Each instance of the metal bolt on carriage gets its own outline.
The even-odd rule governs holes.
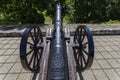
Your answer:
[[[32,72],[38,72],[39,74],[39,80],[77,80],[77,73],[84,71],[86,69],[90,68],[93,62],[94,54],[94,44],[93,40],[92,35],[88,27],[84,25],[79,25],[76,29],[74,33],[74,36],[71,36],[69,28],[64,28],[62,22],[62,6],[59,4],[57,4],[56,7],[56,13],[55,17],[54,28],[48,28],[46,32],[46,36],[44,37],[43,38],[42,32],[39,26],[37,25],[32,25],[24,31],[21,41],[20,46],[20,58],[22,66],[27,70],[31,71]]]

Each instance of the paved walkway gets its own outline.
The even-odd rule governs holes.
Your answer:
[[[84,80],[120,80],[120,36],[94,36],[95,48],[95,55],[94,62],[91,68],[92,69],[86,70],[83,72],[82,72]],[[37,80],[38,76],[36,73],[30,73],[30,72],[23,69],[20,62],[19,55],[19,49],[20,39],[22,38],[16,37],[10,37],[8,38],[0,38],[0,80]]]

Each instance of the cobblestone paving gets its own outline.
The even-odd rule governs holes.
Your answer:
[[[120,80],[120,36],[94,36],[95,48],[95,56],[93,64],[91,68],[92,69],[86,70],[83,72],[82,72],[84,80]],[[19,55],[19,49],[20,39],[22,38],[13,37],[9,37],[11,38],[0,38],[0,80],[37,80],[38,78],[38,74],[36,73],[32,73],[23,69],[20,62]]]

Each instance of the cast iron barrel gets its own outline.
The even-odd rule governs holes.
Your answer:
[[[68,80],[68,75],[67,71],[68,73],[67,60],[66,46],[65,44],[64,33],[62,29],[62,23],[61,16],[62,18],[61,13],[61,5],[57,5],[56,8],[55,24],[53,25],[55,26],[52,34],[53,35],[50,46],[50,52],[49,61],[48,65],[49,65],[48,67],[47,80]]]

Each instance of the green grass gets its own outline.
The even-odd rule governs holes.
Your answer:
[[[67,17],[65,16],[63,19],[63,23],[68,23],[69,21]]]
[[[119,24],[120,22],[119,20],[108,20],[110,21],[104,23],[108,24]]]
[[[46,17],[45,15],[45,23],[52,23],[52,19],[50,17]],[[66,17],[64,17],[63,20],[64,23],[67,23],[68,21]]]
[[[45,23],[52,23],[52,19],[50,17],[46,17],[45,15]]]

